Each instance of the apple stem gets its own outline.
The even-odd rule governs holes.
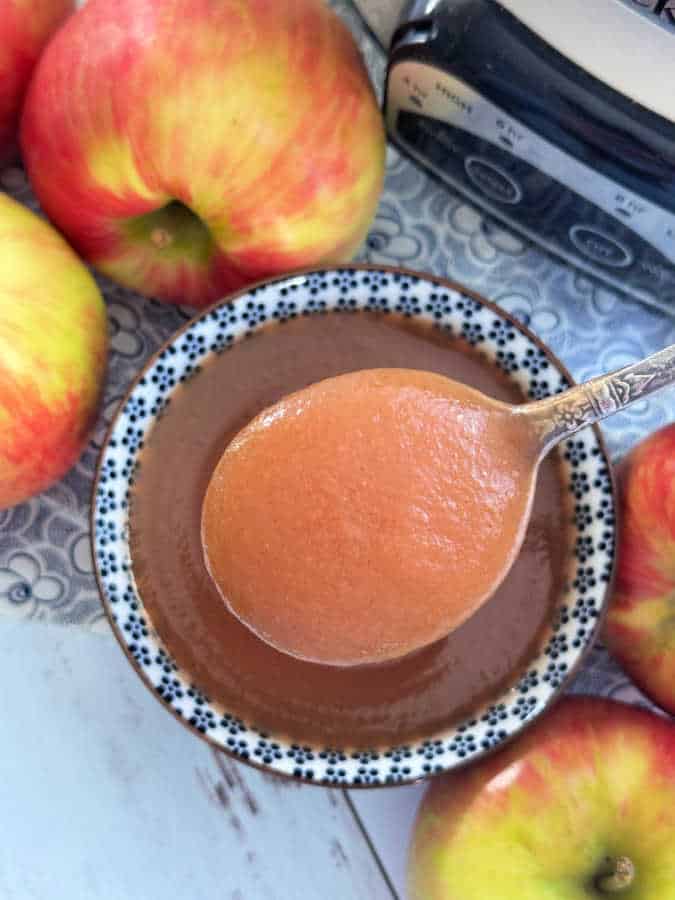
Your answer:
[[[599,891],[605,894],[619,894],[629,889],[632,885],[634,881],[636,873],[635,866],[630,858],[625,856],[621,856],[614,858],[608,858],[601,874],[599,874],[595,880],[595,884]]]
[[[163,249],[172,244],[174,239],[172,234],[166,228],[154,228],[150,234],[150,241],[159,249]]]

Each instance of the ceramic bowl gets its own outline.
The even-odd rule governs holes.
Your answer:
[[[414,743],[371,749],[343,750],[319,746],[298,746],[278,735],[260,732],[203,696],[176,665],[149,620],[132,577],[127,515],[130,483],[144,439],[177,384],[192,376],[205,361],[271,321],[320,314],[326,310],[395,312],[425,320],[477,347],[487,361],[505,371],[531,399],[543,398],[571,384],[565,368],[528,329],[490,303],[454,284],[414,273],[374,267],[352,266],[331,270],[312,271],[272,280],[221,302],[194,318],[149,361],[118,410],[101,453],[93,495],[92,538],[97,575],[104,604],[118,639],[139,674],[160,700],[183,722],[224,751],[277,773],[316,783],[356,786],[409,782],[462,766],[509,740],[545,711],[564,687],[594,641],[612,571],[615,539],[613,487],[608,459],[598,429],[588,428],[562,446],[563,476],[574,503],[568,570],[555,614],[542,646],[517,684],[454,727]],[[168,673],[179,689],[168,694],[162,687]]]

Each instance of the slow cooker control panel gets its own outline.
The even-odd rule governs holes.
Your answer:
[[[577,159],[506,113],[459,78],[432,65],[410,60],[393,64],[389,74],[387,105],[388,131],[407,152],[495,216],[574,264],[625,290],[629,286],[646,299],[675,300],[675,210],[666,209]]]

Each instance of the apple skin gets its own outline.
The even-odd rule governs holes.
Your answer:
[[[431,784],[418,813],[410,854],[410,900],[586,900],[622,896],[637,900],[674,900],[675,888],[675,725],[659,715],[611,700],[570,696],[500,751]],[[632,886],[625,893],[612,893],[602,878],[609,876],[603,860],[629,857],[636,870]]]
[[[0,510],[12,506],[45,489],[69,470],[82,451],[95,416],[105,373],[108,340],[105,309],[98,287],[88,271],[65,241],[50,225],[4,194],[0,194]]]
[[[34,67],[45,44],[51,35],[75,6],[75,0],[0,0],[0,167],[12,161],[18,152],[18,135],[20,114],[23,101]]]
[[[90,0],[60,31],[41,58],[26,101],[20,140],[30,179],[44,209],[84,258],[124,286],[167,301],[202,307],[237,288],[272,275],[306,266],[330,264],[350,259],[365,236],[377,204],[383,180],[385,143],[382,116],[352,35],[322,0]]]
[[[638,687],[653,701],[671,714],[675,714],[675,422],[658,431],[637,445],[622,462],[619,469],[620,505],[617,574],[604,627],[604,635],[608,648]]]

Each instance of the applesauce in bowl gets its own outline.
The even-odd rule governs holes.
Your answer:
[[[173,713],[221,748],[273,770],[315,782],[353,784],[391,783],[415,779],[465,763],[514,735],[555,698],[593,640],[611,570],[614,542],[612,485],[604,449],[595,428],[577,435],[542,465],[529,529],[516,564],[495,596],[455,632],[433,645],[396,661],[347,668],[319,665],[288,656],[265,644],[228,612],[205,567],[200,536],[201,502],[214,467],[231,438],[260,411],[300,387],[337,374],[367,368],[406,367],[441,373],[511,403],[542,396],[568,385],[565,369],[523,327],[490,304],[451,284],[409,273],[369,267],[349,267],[279,278],[215,306],[188,324],[150,361],[121,406],[102,452],[95,491],[93,539],[101,592],[118,636],[138,672]]]

